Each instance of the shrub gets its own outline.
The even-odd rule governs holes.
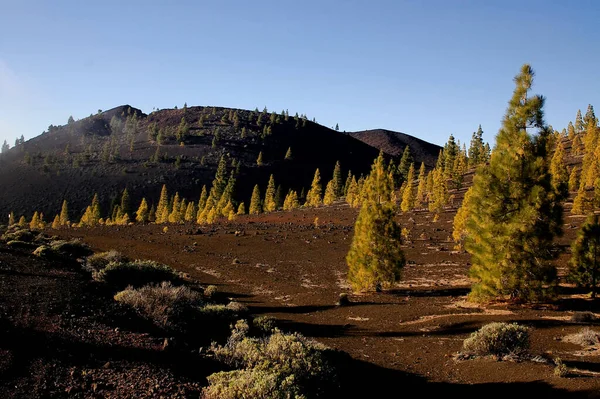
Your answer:
[[[578,333],[569,335],[565,337],[565,341],[569,342],[583,346],[592,346],[600,343],[600,333],[593,330],[588,327],[581,329]]]
[[[554,360],[555,366],[554,371],[554,375],[561,378],[566,377],[568,376],[569,372],[568,368],[567,367],[562,361],[559,357]]]
[[[203,293],[206,298],[212,298],[217,294],[218,290],[216,286],[214,285],[210,285],[205,288]]]
[[[1,237],[5,242],[15,241],[30,242],[34,240],[35,234],[29,230],[22,229],[18,229],[12,232],[8,231]]]
[[[226,305],[226,309],[231,311],[234,313],[239,314],[247,312],[248,310],[247,306],[239,302],[235,301],[231,301]]]
[[[21,248],[28,249],[36,247],[36,244],[34,243],[16,240],[12,240],[7,242],[7,246],[14,248]]]
[[[51,248],[46,245],[42,245],[38,247],[33,251],[33,255],[37,256],[41,258],[50,258],[55,256],[56,254]]]
[[[468,353],[481,356],[490,355],[494,355],[498,356],[511,354],[518,355],[526,352],[529,347],[529,330],[526,326],[521,326],[515,323],[494,322],[483,326],[481,329],[475,332],[463,342],[463,349]]]
[[[276,399],[297,399],[306,398],[299,392],[299,388],[295,383],[294,376],[285,376],[277,372],[252,368],[248,369],[214,373],[207,378],[209,385],[203,389],[202,394],[203,399],[236,399],[240,398],[253,399],[269,398]]]
[[[92,252],[89,246],[78,240],[74,240],[68,241],[61,240],[57,241],[53,241],[50,245],[51,249],[60,255],[78,258],[90,255]]]
[[[162,284],[154,286],[147,286],[137,289],[130,287],[116,294],[114,299],[131,307],[139,314],[143,317],[151,321],[158,326],[164,328],[177,329],[182,328],[183,324],[194,320],[197,313],[197,308],[202,305],[202,300],[199,294],[184,286],[174,286],[169,282],[163,282]]]
[[[259,316],[254,318],[252,321],[253,326],[262,333],[270,333],[275,327],[275,321],[272,317],[262,315],[264,316]]]
[[[120,253],[115,250],[110,250],[106,252],[96,253],[90,256],[86,260],[86,267],[92,271],[96,271],[97,272],[105,268],[109,263],[114,262],[120,263],[129,261],[128,259]]]
[[[596,320],[597,319],[595,315],[591,312],[576,312],[571,316],[571,320],[572,322],[581,323],[590,323]]]
[[[348,297],[347,293],[340,293],[339,298],[337,304],[339,306],[348,306],[350,303],[349,297]]]
[[[232,398],[239,393],[239,389],[246,389],[243,398],[305,398],[305,394],[319,394],[333,379],[332,370],[325,359],[325,347],[298,334],[285,334],[275,328],[268,337],[252,338],[247,336],[248,326],[246,322],[237,322],[230,338],[224,347],[212,347],[216,357],[231,366],[241,367],[243,369],[213,374],[208,379],[210,385],[203,390],[204,398]]]
[[[139,287],[150,284],[157,284],[166,281],[176,283],[180,281],[178,274],[168,266],[151,261],[145,260],[136,260],[132,262],[111,262],[102,270],[94,274],[94,279],[98,281],[104,282],[118,289],[123,289],[128,286]]]

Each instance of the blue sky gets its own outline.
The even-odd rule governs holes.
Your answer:
[[[126,103],[150,113],[153,107],[164,108],[184,105],[215,105],[250,109],[267,107],[271,110],[303,113],[329,127],[338,123],[342,131],[383,128],[404,132],[441,145],[453,134],[464,143],[482,123],[484,139],[493,142],[513,89],[512,79],[524,62],[530,63],[538,74],[534,91],[547,97],[546,112],[547,122],[560,129],[573,119],[578,108],[584,111],[589,103],[600,106],[599,51],[600,1],[534,1],[400,1],[226,1],[54,1],[0,0],[0,140],[7,139],[11,147],[17,136],[34,137],[51,125],[65,124],[70,114],[77,119]]]

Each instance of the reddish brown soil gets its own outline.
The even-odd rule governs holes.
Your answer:
[[[600,397],[600,353],[563,342],[562,337],[578,331],[585,326],[568,321],[574,311],[585,310],[600,312],[599,306],[572,288],[561,285],[561,296],[555,303],[539,306],[523,306],[500,304],[478,307],[467,303],[469,256],[454,250],[450,239],[454,210],[443,213],[436,223],[429,212],[415,212],[400,216],[401,225],[409,229],[411,240],[403,245],[408,262],[402,282],[392,290],[381,293],[350,295],[351,305],[346,307],[334,306],[340,293],[347,292],[345,257],[352,237],[356,211],[343,205],[319,209],[274,213],[257,217],[241,217],[236,221],[201,227],[194,225],[169,226],[167,232],[157,225],[61,230],[59,234],[66,237],[81,237],[96,250],[116,249],[131,257],[152,259],[169,264],[205,284],[216,284],[220,290],[250,306],[252,313],[273,315],[284,329],[297,330],[329,346],[349,353],[351,357],[344,383],[348,395],[356,397],[384,397],[416,390],[423,395],[446,394],[473,397],[536,394],[545,397]],[[561,378],[554,376],[552,363],[501,361],[486,359],[458,361],[452,357],[461,349],[463,340],[482,325],[493,321],[515,321],[531,327],[532,353],[546,359],[561,358],[568,367],[576,367],[580,372],[575,377]],[[580,219],[567,216],[562,244],[567,244],[573,238]],[[562,255],[558,266],[564,266],[568,255]]]

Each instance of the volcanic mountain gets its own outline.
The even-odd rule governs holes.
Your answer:
[[[126,187],[135,208],[143,196],[151,203],[156,203],[164,183],[171,194],[178,193],[189,200],[197,201],[203,185],[209,187],[214,177],[219,160],[223,157],[227,160],[228,170],[237,172],[235,200],[248,204],[253,187],[258,184],[263,195],[271,173],[284,194],[290,189],[308,191],[316,168],[320,169],[323,187],[331,177],[335,162],[340,161],[344,178],[350,171],[357,176],[368,173],[371,163],[381,150],[396,158],[409,144],[416,163],[424,162],[432,167],[440,147],[400,133],[389,132],[390,136],[402,138],[390,141],[384,146],[369,139],[385,132],[380,130],[347,134],[335,131],[311,121],[304,116],[289,116],[286,112],[276,113],[216,107],[198,106],[159,110],[147,114],[127,104],[60,126],[50,126],[46,132],[0,155],[0,184],[4,188],[0,202],[0,214],[6,215],[11,211],[30,218],[34,210],[45,213],[47,221],[59,211],[63,199],[67,199],[72,219],[78,220],[96,192],[99,197],[102,210],[105,214],[119,198]],[[260,154],[263,162],[257,162]],[[289,149],[291,156],[285,157]]]
[[[376,148],[393,157],[400,157],[407,145],[410,148],[411,153],[417,164],[423,161],[428,168],[434,168],[441,147],[404,133],[381,129],[373,129],[348,133],[353,137],[371,146]]]

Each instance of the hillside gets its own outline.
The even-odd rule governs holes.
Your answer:
[[[271,172],[285,193],[289,189],[308,190],[316,168],[320,168],[323,185],[330,178],[336,161],[340,161],[344,178],[350,169],[356,175],[366,173],[379,150],[348,135],[337,132],[301,117],[265,112],[213,107],[188,107],[155,111],[147,115],[138,109],[125,105],[61,126],[50,126],[47,132],[11,149],[0,157],[0,183],[5,191],[0,201],[0,213],[5,214],[11,211],[30,218],[34,210],[44,212],[47,220],[59,211],[63,198],[68,201],[72,218],[78,219],[97,191],[103,212],[107,212],[124,188],[128,188],[135,207],[144,196],[151,202],[157,202],[162,185],[166,184],[171,194],[176,191],[190,200],[197,200],[203,184],[210,185],[221,157],[226,156],[230,170],[238,169],[235,199],[248,203],[252,188],[258,183],[263,193]],[[403,145],[410,145],[417,161],[424,159],[429,166],[438,154],[438,146],[404,135]],[[260,167],[256,161],[261,151],[265,163]],[[292,153],[292,159],[283,159],[289,147]],[[400,149],[395,152],[386,147],[388,154],[397,155]],[[360,140],[364,135],[355,133]]]
[[[376,129],[348,133],[353,137],[371,146],[376,148],[393,157],[400,157],[408,144],[416,163],[424,162],[428,168],[434,167],[441,147],[401,132],[396,132],[383,129]]]

